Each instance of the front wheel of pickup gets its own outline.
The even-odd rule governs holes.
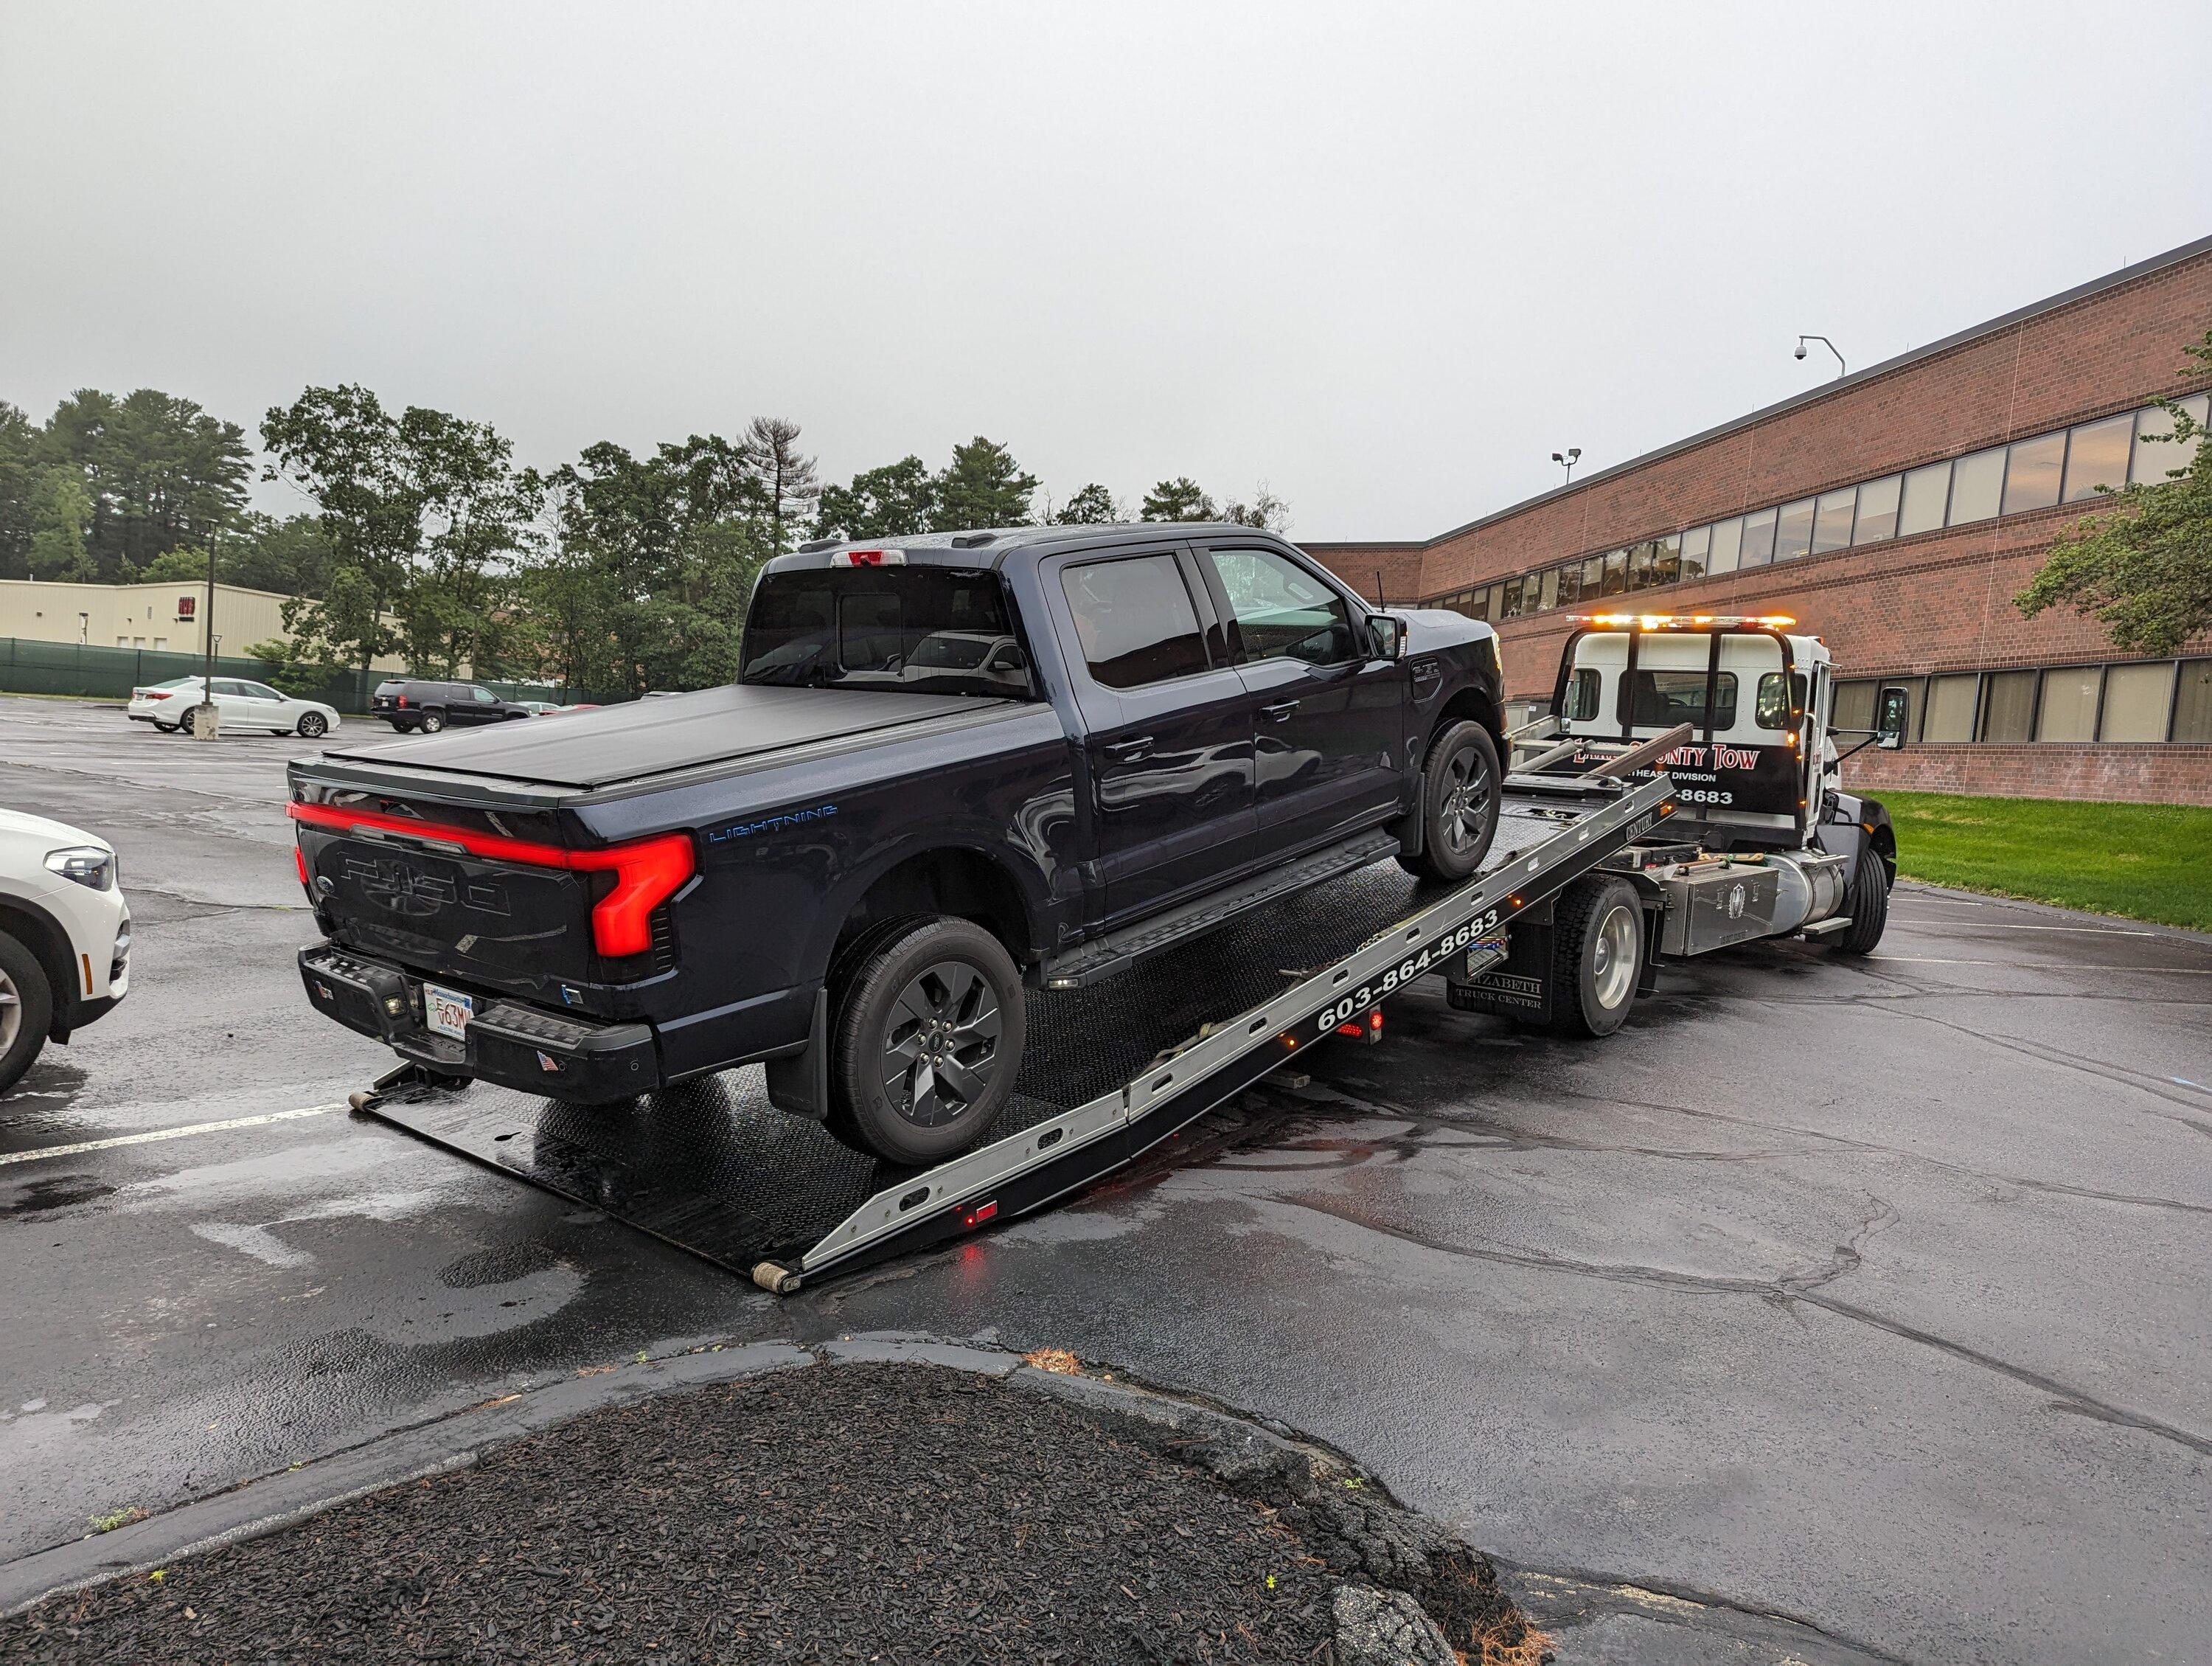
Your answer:
[[[832,1105],[827,1125],[844,1142],[894,1164],[916,1166],[944,1161],[976,1143],[996,1120],[1012,1094],[1025,1037],[1019,971],[997,938],[969,921],[939,916],[918,920],[884,939],[852,974],[835,1021],[830,1063]]]
[[[1462,721],[1452,724],[1436,738],[1423,776],[1421,809],[1424,837],[1419,855],[1401,858],[1401,864],[1424,879],[1451,882],[1465,879],[1478,871],[1495,837],[1500,806],[1501,780],[1495,745],[1488,732],[1478,722]]]

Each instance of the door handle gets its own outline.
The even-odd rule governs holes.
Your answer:
[[[1134,761],[1141,758],[1153,744],[1153,737],[1146,735],[1108,744],[1103,749],[1108,756],[1119,761]]]
[[[1299,702],[1295,698],[1263,705],[1259,708],[1261,714],[1270,721],[1279,722],[1288,719],[1296,709]]]

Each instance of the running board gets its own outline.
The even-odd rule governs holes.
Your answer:
[[[1286,865],[1276,866],[1168,912],[1108,934],[1046,963],[1042,977],[1045,987],[1056,991],[1085,988],[1133,967],[1142,958],[1187,941],[1278,898],[1363,867],[1401,848],[1400,838],[1388,831],[1370,832]]]

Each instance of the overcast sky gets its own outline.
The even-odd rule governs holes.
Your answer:
[[[1552,450],[1580,444],[1586,469],[1621,460],[1826,379],[1833,363],[1790,356],[1799,331],[1829,334],[1856,368],[2212,231],[2212,147],[2203,125],[2212,9],[2202,5],[1612,6],[1066,4],[134,5],[0,0],[0,394],[42,418],[70,388],[161,386],[246,425],[309,383],[350,382],[492,423],[543,465],[604,438],[641,447],[773,412],[799,422],[828,477],[988,434],[1063,497],[1093,478],[1129,499],[1170,474],[1240,497],[1267,481],[1310,538],[1427,536],[1556,483]]]

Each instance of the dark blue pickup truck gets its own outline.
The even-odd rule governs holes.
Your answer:
[[[738,684],[534,723],[328,750],[289,769],[301,873],[326,941],[300,956],[309,999],[331,1018],[384,1040],[433,1079],[481,1079],[560,1100],[607,1102],[744,1063],[765,1061],[770,1097],[891,1163],[935,1163],[978,1141],[1011,1097],[1024,1040],[1024,987],[1082,988],[1285,893],[1389,856],[1437,879],[1474,873],[1496,829],[1503,690],[1493,632],[1455,613],[1375,610],[1285,541],[1245,527],[1183,526],[1015,529],[808,547],[766,568],[750,605]]]

